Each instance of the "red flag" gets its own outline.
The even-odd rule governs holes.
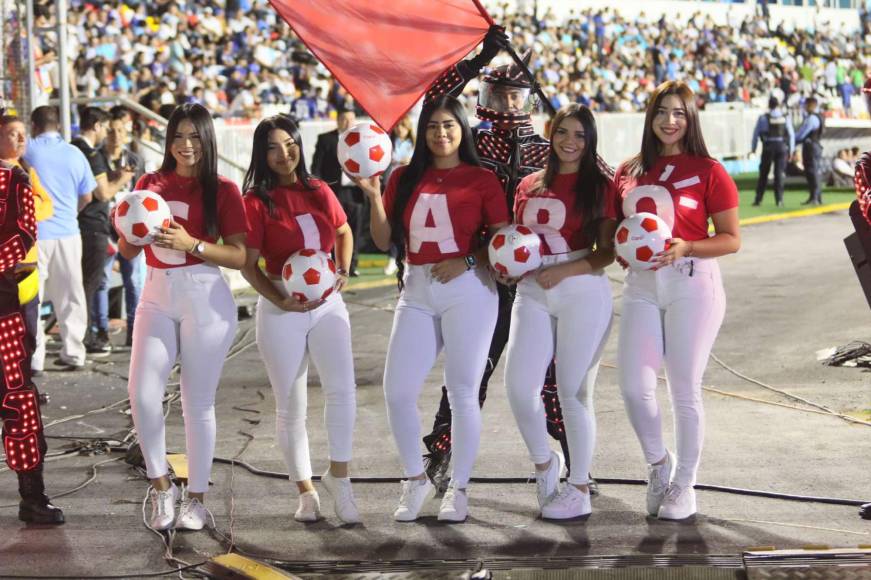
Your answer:
[[[430,85],[440,74],[463,58],[483,39],[492,21],[478,0],[269,0],[280,15],[314,54],[377,123],[388,131],[414,105]]]

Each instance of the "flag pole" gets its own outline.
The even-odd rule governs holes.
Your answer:
[[[537,95],[545,107],[549,115],[552,117],[556,114],[556,110],[552,104],[547,98],[540,86],[526,64],[520,58],[511,44],[506,44],[503,48],[510,55],[517,66],[521,69]],[[492,26],[495,22],[481,3],[480,0],[473,0],[473,1],[480,13],[487,21]]]

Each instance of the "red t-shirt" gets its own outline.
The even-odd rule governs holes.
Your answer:
[[[244,198],[249,227],[247,245],[258,250],[265,259],[267,273],[279,276],[284,263],[291,254],[303,248],[318,249],[329,253],[335,244],[336,230],[347,222],[347,217],[331,188],[324,181],[311,179],[314,190],[305,189],[301,183],[273,189],[268,193],[274,203],[273,214],[269,214],[265,203],[251,192],[247,192]]]
[[[169,205],[174,221],[182,225],[188,233],[195,238],[212,243],[217,242],[218,237],[206,235],[201,189],[197,178],[181,176],[174,172],[165,173],[157,171],[143,175],[137,183],[135,189],[152,191],[159,194]],[[245,216],[245,209],[239,189],[235,183],[219,175],[217,195],[217,217],[219,237],[224,238],[234,235],[247,233],[247,222]],[[164,248],[152,244],[144,247],[147,265],[156,268],[171,268],[202,263],[204,261],[186,252]]]
[[[515,197],[514,215],[516,223],[528,226],[542,238],[543,243],[542,250],[545,255],[561,254],[590,248],[595,240],[588,239],[582,229],[584,216],[581,210],[576,209],[574,188],[579,174],[577,172],[566,174],[556,174],[550,188],[542,192],[534,191],[542,172],[537,172],[526,177],[519,183]],[[602,202],[603,218],[616,219],[616,192],[613,182],[608,179]]]
[[[434,264],[449,258],[465,256],[476,249],[479,235],[483,227],[510,221],[505,194],[496,175],[487,169],[465,164],[450,169],[442,170],[430,167],[424,173],[412,194],[405,211],[404,220],[406,231],[406,260],[413,265]],[[388,219],[392,216],[399,178],[406,168],[401,166],[395,170],[388,183],[383,200]]]
[[[672,236],[690,241],[702,240],[708,238],[708,220],[711,215],[737,207],[739,199],[736,185],[720,163],[713,159],[683,154],[660,157],[653,168],[637,179],[625,175],[625,167],[621,164],[615,177],[618,193],[618,218],[622,218],[640,212],[654,213],[663,219],[672,229]]]

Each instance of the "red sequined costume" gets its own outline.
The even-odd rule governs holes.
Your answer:
[[[31,359],[35,346],[34,334],[27,332],[23,305],[20,304],[16,265],[24,259],[28,251],[36,243],[36,225],[33,196],[28,174],[22,168],[0,161],[0,355],[2,359],[0,366],[0,416],[3,422],[3,447],[8,467],[18,473],[19,489],[22,500],[19,506],[19,519],[32,523],[59,524],[64,522],[63,511],[52,505],[45,495],[42,468],[47,447],[43,432],[39,395],[31,377]]]
[[[36,232],[33,197],[28,176],[22,169],[0,162],[0,264],[0,353],[2,357],[0,389],[0,414],[3,420],[3,445],[7,464],[13,471],[24,472],[39,468],[42,464],[46,447],[42,432],[38,394],[31,380],[30,361],[34,346],[27,337],[23,310],[19,303],[15,267],[26,255],[35,242]]]
[[[861,213],[871,225],[871,151],[864,153],[857,162],[855,168],[854,181],[856,194]]]

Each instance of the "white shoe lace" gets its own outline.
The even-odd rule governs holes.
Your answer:
[[[336,499],[342,509],[343,510],[348,508],[353,509],[354,512],[357,512],[357,508],[351,487],[350,481],[346,480],[341,480],[335,479],[337,496]]]
[[[687,488],[681,485],[671,484],[666,492],[665,497],[663,503],[677,504]]]
[[[575,489],[573,485],[567,483],[559,492],[552,501],[555,504],[565,504],[570,503],[572,497],[573,497]]]
[[[406,480],[401,483],[402,487],[402,491],[398,507],[401,509],[408,509],[408,501],[414,486],[418,484],[410,480]]]
[[[649,481],[649,485],[654,493],[662,493],[668,486],[668,461],[665,463],[654,466],[650,473]]]
[[[163,517],[168,516],[174,502],[174,497],[172,492],[172,488],[163,491],[152,488],[153,497],[152,498],[153,508],[156,513],[154,515],[158,517]]]

